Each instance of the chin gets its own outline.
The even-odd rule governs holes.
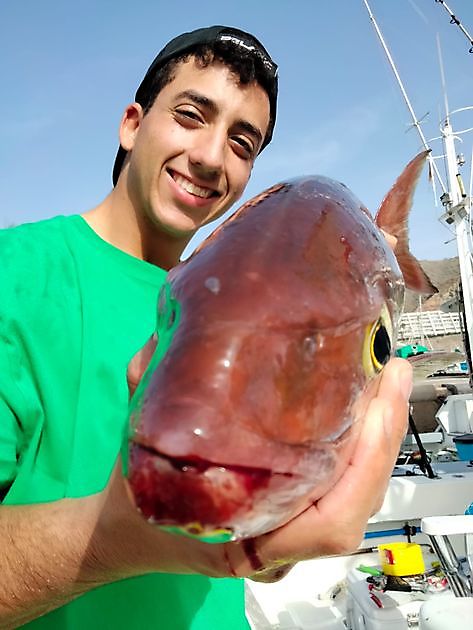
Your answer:
[[[158,212],[152,214],[148,217],[154,229],[162,233],[178,239],[190,239],[196,231],[204,224],[200,221],[196,221],[194,218],[187,215],[174,213],[171,215],[164,215]]]

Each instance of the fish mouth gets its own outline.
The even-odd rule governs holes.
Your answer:
[[[185,473],[189,472],[200,473],[204,473],[211,468],[216,468],[246,475],[254,481],[273,475],[279,475],[285,477],[294,477],[293,473],[287,472],[275,471],[271,469],[234,464],[221,463],[204,459],[198,456],[191,455],[184,457],[168,455],[151,446],[134,441],[134,446],[146,451],[157,458],[167,461],[175,470]]]
[[[220,464],[215,462],[204,460],[196,456],[186,457],[175,457],[162,453],[151,447],[132,442],[130,446],[128,479],[136,505],[145,518],[152,523],[181,531],[197,537],[210,537],[219,532],[226,532],[231,539],[236,525],[242,516],[257,510],[257,497],[276,481],[276,485],[293,485],[295,474],[275,472],[269,469],[237,465]]]

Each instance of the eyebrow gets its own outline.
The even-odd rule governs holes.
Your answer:
[[[214,101],[202,94],[193,90],[185,90],[176,95],[176,100],[183,98],[188,98],[196,104],[205,107],[213,113],[218,113],[218,106]]]
[[[192,101],[197,105],[204,107],[213,114],[218,114],[218,106],[213,100],[202,94],[193,90],[185,90],[176,95],[176,100],[183,98],[187,98]],[[260,144],[263,139],[262,133],[258,128],[248,121],[243,119],[236,121],[235,126],[243,131],[245,131],[255,137]]]

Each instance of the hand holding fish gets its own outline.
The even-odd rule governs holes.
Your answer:
[[[406,360],[392,359],[385,367],[377,390],[366,395],[371,396],[355,450],[343,475],[330,491],[281,528],[252,540],[253,553],[248,554],[248,545],[244,542],[237,545],[227,544],[229,559],[236,574],[250,575],[255,570],[257,561],[261,566],[252,578],[261,581],[273,581],[281,578],[293,564],[301,560],[355,551],[362,539],[368,519],[380,509],[407,427],[408,403],[412,385],[412,369]]]
[[[408,403],[412,380],[412,371],[408,361],[393,358],[385,367],[379,380],[365,395],[367,409],[354,451],[342,476],[324,496],[313,502],[300,514],[278,529],[252,539],[222,544],[208,544],[192,538],[167,533],[145,521],[130,502],[119,464],[115,469],[111,482],[103,494],[101,516],[94,539],[94,563],[98,559],[119,577],[153,571],[184,573],[200,573],[212,576],[243,576],[262,581],[274,581],[280,579],[293,564],[301,560],[355,551],[362,538],[368,519],[380,508],[401,443],[406,431]]]

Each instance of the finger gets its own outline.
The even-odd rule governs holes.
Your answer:
[[[377,396],[385,400],[393,407],[394,415],[397,419],[399,413],[404,411],[409,402],[409,398],[412,391],[413,376],[411,364],[407,360],[399,358],[392,358],[383,371],[382,376],[378,390]]]
[[[396,462],[402,442],[406,434],[408,427],[409,399],[412,389],[412,366],[406,361],[402,359],[392,359],[386,376],[382,378],[378,392],[378,398],[388,404],[389,414],[385,417],[384,429],[386,433],[387,442],[385,447],[387,456],[391,458],[392,463],[390,475],[386,477],[384,487],[380,486],[379,498],[371,516],[381,508],[393,468]]]

